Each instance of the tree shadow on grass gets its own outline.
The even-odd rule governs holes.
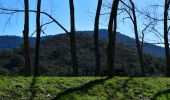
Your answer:
[[[103,79],[98,79],[91,81],[87,83],[82,86],[68,89],[63,92],[59,93],[58,94],[57,96],[52,99],[53,100],[58,100],[62,97],[67,95],[73,92],[85,90],[86,91],[90,88],[94,87],[96,85],[101,84],[110,79],[112,78],[108,77]]]
[[[170,89],[168,89],[166,90],[157,92],[153,97],[152,100],[156,100],[158,96],[159,97],[162,95],[166,95],[166,98],[168,98],[168,93],[170,93]]]
[[[121,88],[125,89],[127,86],[130,80],[131,81],[133,79],[132,76],[131,78],[127,78],[123,84],[122,84]]]
[[[37,80],[35,76],[32,78],[32,83],[30,85],[29,89],[31,93],[31,95],[29,100],[34,100],[35,96],[36,98],[36,93],[37,93],[35,85],[36,85]]]
[[[124,96],[124,97],[122,98],[127,99],[128,95],[127,96],[128,90],[125,88],[128,87],[128,83],[132,80],[134,79],[131,77],[124,80],[123,78],[123,83],[117,83],[120,85],[116,85],[118,86],[114,89],[117,91],[121,91],[121,89]],[[120,81],[119,80],[119,82],[120,82]]]

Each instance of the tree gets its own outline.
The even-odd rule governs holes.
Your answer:
[[[28,0],[24,0],[25,9],[25,13],[24,28],[23,32],[24,44],[24,51],[25,65],[25,75],[27,76],[31,74],[30,69],[30,63],[29,48],[29,1]]]
[[[35,52],[35,56],[34,69],[34,75],[37,76],[39,75],[38,66],[39,68],[39,54],[40,42],[41,28],[40,23],[40,19],[41,5],[41,0],[38,0],[37,3],[37,9],[36,22],[36,39]]]
[[[161,42],[155,43],[151,43],[154,44],[163,44],[165,45],[165,49],[166,65],[166,76],[169,77],[170,75],[170,57],[169,44],[169,40],[168,36],[169,32],[168,34],[170,27],[169,25],[168,27],[168,21],[170,20],[168,16],[169,15],[168,11],[169,11],[170,0],[165,0],[164,3],[164,5],[158,5],[160,4],[153,5],[151,6],[155,8],[156,7],[163,7],[164,9],[164,18],[159,18],[153,11],[152,14],[154,14],[155,15],[151,16],[151,13],[147,12],[143,11],[138,11],[139,13],[143,15],[147,18],[151,20],[155,23],[153,26],[152,28],[151,26],[151,30],[155,31],[158,35],[157,38],[158,36],[160,42],[162,39],[161,38],[165,39],[164,40],[164,43]],[[164,35],[160,34],[162,33],[158,31],[159,30],[154,27],[157,25],[161,25],[157,22],[163,22],[164,32],[163,31]],[[162,17],[162,15],[160,16]]]
[[[167,70],[166,76],[169,77],[170,77],[170,54],[169,47],[168,34],[169,29],[168,28],[168,13],[170,2],[170,0],[165,0],[164,11],[164,38],[165,52],[166,56]]]
[[[140,74],[141,76],[145,76],[144,66],[143,57],[143,51],[142,53],[143,49],[142,51],[143,48],[142,47],[143,43],[142,45],[140,44],[139,35],[137,22],[136,11],[135,5],[133,1],[131,0],[129,0],[129,1],[131,5],[132,6],[127,5],[126,3],[121,0],[121,2],[129,9],[128,11],[125,7],[124,10],[129,16],[128,18],[130,18],[133,24],[135,36],[136,44],[137,51],[140,63]]]
[[[134,30],[136,42],[136,46],[139,58],[140,64],[140,69],[141,71],[140,72],[141,76],[145,76],[144,66],[143,59],[142,51],[139,39],[138,27],[137,23],[137,19],[136,15],[135,6],[132,0],[129,0],[132,7],[131,11],[132,9],[132,19],[133,17],[132,21],[134,26]]]
[[[101,71],[100,66],[101,68],[100,54],[99,39],[98,40],[99,35],[98,37],[99,33],[99,23],[101,8],[102,4],[102,0],[98,0],[98,4],[96,14],[94,28],[94,40],[95,54],[95,74],[96,76],[100,75],[100,69]]]
[[[113,2],[110,16],[108,30],[108,35],[109,41],[107,49],[107,54],[108,68],[108,76],[110,77],[114,76],[114,71],[113,73],[114,68],[115,54],[116,41],[116,37],[117,23],[117,14],[118,10],[119,0],[114,0]],[[114,30],[113,27],[113,21],[114,23]],[[112,30],[113,28],[113,32]]]
[[[75,37],[75,21],[74,8],[74,4],[73,0],[69,0],[70,8],[70,17],[71,31],[69,35],[70,35],[71,50],[72,65],[73,69],[73,75],[76,76],[78,75],[78,65],[76,52]]]

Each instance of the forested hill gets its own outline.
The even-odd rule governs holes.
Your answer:
[[[41,75],[71,75],[72,69],[71,57],[70,52],[70,44],[68,35],[64,34],[60,34],[47,39],[41,42],[40,55],[40,71]],[[77,33],[76,36],[77,54],[79,67],[79,71],[80,75],[94,75],[94,65],[95,67],[94,58],[94,52],[93,37],[86,34],[81,33]],[[116,47],[116,58],[115,65],[116,65],[115,69],[120,71],[117,72],[122,72],[119,70],[123,70],[125,75],[131,75],[135,76],[139,75],[139,62],[138,57],[136,51],[136,49],[128,45],[122,44],[123,43],[118,43]],[[24,62],[23,52],[21,48],[17,48],[19,49],[8,50],[2,51],[0,54],[0,73],[19,74],[23,74],[23,70]],[[150,55],[145,54],[144,57],[144,62],[147,75],[162,75],[164,72],[165,67],[165,63],[163,59],[154,57]],[[100,41],[102,68],[102,75],[106,75],[107,67],[106,51],[108,41],[104,39],[101,39]],[[34,47],[32,47],[30,51],[32,65],[33,65],[34,57]],[[122,73],[117,73],[118,75]]]
[[[145,53],[153,55],[157,57],[165,57],[165,55],[164,48],[162,47],[147,43],[146,43],[144,47],[144,51]],[[117,32],[117,34],[116,39],[117,37],[116,41],[119,43],[125,43],[123,44],[129,45],[136,48],[136,44],[135,39],[134,39],[119,32]],[[102,29],[98,32],[100,33],[99,36],[101,39],[108,39],[108,31],[106,29]],[[90,34],[88,35],[93,35],[93,31],[83,31],[83,33]]]
[[[16,48],[20,47],[22,43],[22,38],[17,36],[0,36],[0,49],[3,49]],[[148,44],[144,46],[144,51],[145,53],[153,55],[157,57],[163,57],[165,56],[164,49],[164,48],[154,45],[150,44]],[[127,45],[129,45],[133,47],[135,47],[135,39],[129,37],[125,35],[118,32],[117,35],[117,42],[119,43],[123,43]],[[106,39],[108,38],[108,34],[106,29],[102,29],[99,31],[100,33],[99,35],[101,39]],[[93,31],[78,31],[89,35],[93,35]],[[50,36],[46,36],[42,37],[42,41],[43,40],[53,37],[52,35],[48,35]],[[36,38],[32,37],[31,36],[30,41],[33,45],[35,43],[35,39]]]

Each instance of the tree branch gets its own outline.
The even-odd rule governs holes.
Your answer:
[[[12,14],[21,12],[25,12],[25,10],[9,9],[3,8],[0,8],[1,11],[0,14]],[[68,34],[71,33],[66,30],[68,29],[66,29],[55,19],[49,14],[43,11],[39,12],[42,14],[43,14],[47,16],[61,28]],[[29,10],[29,12],[33,12],[35,13],[38,11],[33,10]]]

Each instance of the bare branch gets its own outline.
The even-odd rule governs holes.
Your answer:
[[[13,12],[9,17],[5,24],[5,26],[3,30],[3,32],[4,32],[8,24],[9,25],[10,25],[10,21],[13,15]]]
[[[13,13],[26,12],[23,10],[11,9],[1,8],[0,9],[1,10],[0,14],[13,14],[11,13],[15,14]],[[43,14],[47,16],[61,28],[68,34],[70,33],[60,24],[60,23],[49,14],[43,11],[42,11],[39,13]],[[33,12],[35,13],[38,11],[33,10],[29,10],[29,12]]]
[[[48,25],[54,22],[55,21],[51,21],[46,23],[45,23],[41,25],[41,30],[43,26]],[[36,33],[36,29],[31,35],[31,37]]]

